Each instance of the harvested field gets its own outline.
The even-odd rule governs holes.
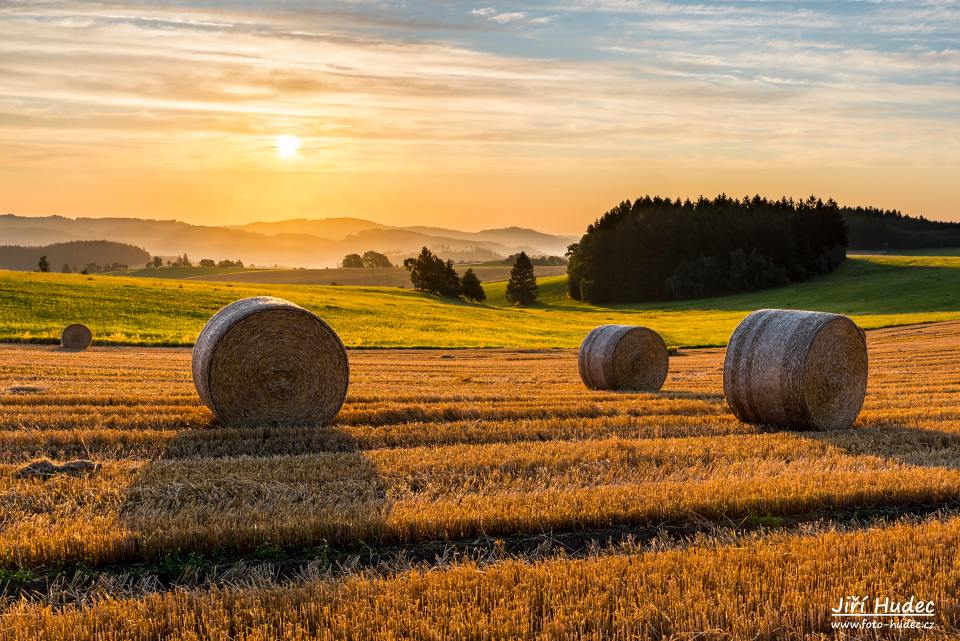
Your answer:
[[[792,432],[738,422],[723,403],[723,350],[689,350],[671,358],[670,373],[660,394],[587,391],[581,386],[575,351],[351,352],[351,390],[332,428],[221,428],[195,396],[187,349],[95,347],[83,353],[43,346],[0,346],[0,564],[7,575],[57,576],[79,564],[93,574],[156,566],[171,557],[260,559],[265,548],[284,558],[318,558],[318,550],[351,551],[501,537],[538,537],[576,532],[583,539],[608,528],[709,527],[713,537],[677,544],[626,545],[577,558],[525,553],[518,558],[444,564],[442,569],[328,576],[321,570],[275,586],[268,577],[244,588],[216,586],[192,591],[106,590],[111,599],[61,607],[49,594],[8,606],[1,625],[22,638],[68,638],[79,629],[147,637],[178,620],[182,636],[253,638],[288,630],[291,638],[333,638],[352,628],[361,638],[404,631],[415,637],[548,637],[564,632],[607,637],[615,616],[624,638],[654,638],[725,628],[738,638],[829,632],[829,607],[839,596],[880,591],[936,599],[940,633],[956,625],[960,521],[953,516],[960,494],[960,322],[869,331],[870,376],[864,408],[853,430]],[[44,457],[101,463],[88,473],[40,478],[16,475],[27,462]],[[932,505],[946,509],[924,522],[859,529],[876,514],[928,513]],[[787,527],[808,519],[827,519],[816,529],[778,534],[759,532],[741,539],[733,532],[744,523]],[[853,532],[830,532],[832,514],[853,514]],[[704,608],[683,609],[694,600]]]

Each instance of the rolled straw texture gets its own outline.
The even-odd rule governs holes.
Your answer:
[[[346,396],[349,378],[349,367],[346,349],[337,334],[318,316],[286,300],[270,297],[252,297],[231,303],[212,316],[200,334],[193,349],[192,362],[193,379],[201,400],[223,424],[246,426],[266,424],[327,424],[338,414]]]
[[[589,389],[656,391],[662,387],[668,373],[668,352],[665,342],[659,334],[649,328],[624,325],[602,325],[591,330],[582,343],[578,355],[580,376]]]
[[[793,429],[839,429],[851,426],[860,412],[866,392],[868,357],[864,333],[851,319],[837,314],[806,311],[765,309],[751,313],[736,328],[728,344],[724,365],[724,393],[728,404],[736,417],[744,422],[775,425]]]

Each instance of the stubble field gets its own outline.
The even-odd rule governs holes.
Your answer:
[[[671,372],[661,394],[590,392],[579,381],[574,350],[351,352],[352,378],[347,404],[332,427],[222,429],[195,397],[186,349],[101,347],[75,354],[46,346],[1,346],[0,356],[0,559],[7,592],[0,633],[11,638],[556,638],[688,638],[698,633],[737,638],[780,638],[831,633],[829,608],[848,593],[935,599],[937,634],[957,630],[960,564],[960,322],[870,331],[870,379],[866,404],[855,429],[830,432],[785,432],[738,423],[722,399],[722,350],[686,350],[671,359]],[[42,457],[97,460],[98,471],[43,480],[18,474],[28,460]]]

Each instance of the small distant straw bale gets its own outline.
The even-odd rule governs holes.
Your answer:
[[[668,351],[665,342],[657,332],[645,327],[622,325],[602,325],[592,330],[586,337],[581,345],[578,356],[579,370],[584,383],[589,389],[657,391],[661,388],[667,376],[669,364]]]
[[[83,350],[90,346],[93,337],[92,332],[88,327],[82,324],[77,323],[66,326],[61,335],[61,347],[68,349],[72,349]]]

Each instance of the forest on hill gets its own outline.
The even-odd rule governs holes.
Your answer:
[[[960,222],[948,222],[928,220],[922,216],[912,217],[904,214],[897,210],[883,210],[871,207],[843,207],[840,212],[848,228],[849,249],[862,250],[900,250],[960,247]]]
[[[88,241],[82,240],[38,246],[26,246],[8,245],[0,246],[0,269],[6,269],[28,271],[37,270],[40,259],[45,256],[50,271],[62,272],[99,271],[106,267],[115,269],[119,266],[129,266],[142,267],[151,257],[147,251],[133,245],[105,240]]]
[[[626,200],[590,225],[581,240],[568,248],[568,293],[572,298],[592,303],[619,303],[712,296],[731,292],[755,290],[797,282],[833,270],[846,258],[847,231],[836,202],[810,198],[802,202],[785,199],[774,201],[757,196],[740,200],[721,195],[711,200],[703,197],[694,201],[645,196],[632,202]]]

